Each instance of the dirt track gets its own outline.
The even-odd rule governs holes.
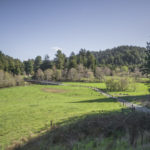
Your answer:
[[[111,96],[113,95],[108,94],[97,88],[91,88],[94,90],[108,97],[116,99],[121,103],[126,106],[130,108],[134,108],[135,110],[144,112],[149,113],[150,113],[150,109],[147,108],[140,105],[131,103],[132,102],[127,102],[126,100],[119,98]]]

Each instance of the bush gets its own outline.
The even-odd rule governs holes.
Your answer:
[[[136,88],[135,83],[133,79],[125,78],[113,78],[109,79],[105,81],[107,89],[110,91],[122,91],[131,90],[135,91]]]
[[[5,72],[2,70],[0,70],[0,88],[7,87],[15,86],[24,85],[24,81],[22,77],[18,75],[17,77],[17,75],[15,76],[14,76],[11,74],[7,72]]]

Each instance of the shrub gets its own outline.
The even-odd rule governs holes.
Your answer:
[[[133,79],[125,78],[113,78],[109,79],[105,81],[107,89],[110,91],[119,91],[134,90],[134,92],[136,88],[135,83]]]
[[[11,74],[7,72],[5,72],[2,70],[0,70],[0,88],[7,87],[15,86],[24,85],[24,81],[22,77],[18,75],[14,76]]]
[[[15,85],[17,86],[24,85],[24,81],[22,77],[22,76],[19,75],[14,77],[15,81]]]

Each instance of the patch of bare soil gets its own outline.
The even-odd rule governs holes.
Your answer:
[[[63,93],[67,92],[67,90],[59,89],[48,88],[44,88],[41,90],[45,92],[56,93]]]

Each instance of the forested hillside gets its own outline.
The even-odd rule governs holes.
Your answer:
[[[84,74],[83,77],[96,75],[96,72],[109,72],[110,75],[110,71],[117,69],[115,68],[120,68],[124,66],[129,67],[127,68],[131,71],[135,69],[132,68],[138,67],[144,63],[146,53],[146,49],[141,47],[131,46],[120,46],[115,48],[97,52],[95,51],[88,51],[85,49],[81,49],[77,55],[73,51],[69,57],[66,57],[64,53],[61,52],[61,50],[58,50],[53,60],[50,60],[49,56],[47,54],[43,60],[41,56],[38,56],[34,59],[29,59],[23,62],[22,62],[18,59],[14,59],[4,54],[0,51],[0,70],[3,70],[11,73],[17,75],[19,74],[36,75],[38,69],[40,74],[44,74],[40,71],[46,71],[46,74],[52,74],[52,70],[53,71],[53,78],[57,79],[64,75],[66,78],[66,75],[70,74],[70,78],[74,78],[75,74],[80,74],[80,73]],[[101,69],[97,67],[102,67]],[[47,70],[47,69],[51,69],[51,70]]]
[[[146,54],[145,53],[146,49],[141,47],[131,46],[120,46],[112,49],[108,49],[104,51],[94,52],[92,52],[94,55],[99,65],[112,65],[119,66],[130,65],[134,65],[138,66],[142,64],[144,62]]]

